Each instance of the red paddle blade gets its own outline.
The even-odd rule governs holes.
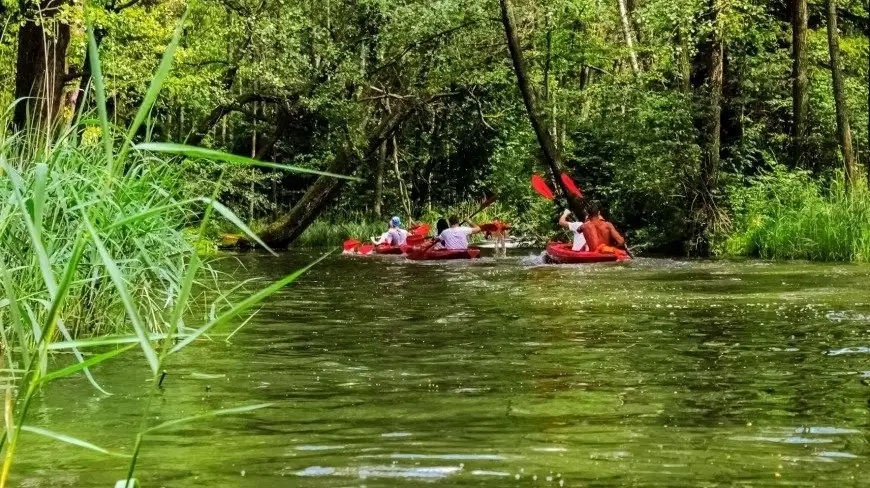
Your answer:
[[[577,198],[582,198],[583,194],[572,179],[565,173],[561,173],[561,180],[564,185],[571,195]]]
[[[546,199],[550,200],[554,200],[554,195],[552,190],[548,186],[541,176],[535,173],[531,178],[531,183],[534,190],[539,194]]]
[[[411,232],[414,235],[425,237],[430,231],[430,226],[427,224],[419,224],[412,229]]]
[[[345,240],[343,244],[343,251],[347,252],[355,250],[361,243],[359,240],[353,239],[348,239],[350,240]]]
[[[358,249],[358,253],[362,255],[366,255],[372,253],[374,249],[374,245],[372,244],[362,244]]]

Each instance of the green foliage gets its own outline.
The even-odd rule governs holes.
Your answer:
[[[731,193],[731,203],[735,217],[734,233],[724,239],[719,248],[720,254],[780,259],[801,259],[831,261],[855,261],[870,262],[870,192],[863,184],[847,193],[841,176],[826,191],[805,172],[790,172],[777,165],[773,170],[752,178],[747,187],[735,188]]]
[[[519,232],[543,236],[555,231],[550,211],[528,191],[529,175],[546,170],[519,93],[499,22],[498,2],[486,0],[414,2],[340,0],[288,2],[207,0],[191,3],[177,48],[175,69],[164,77],[161,95],[145,104],[148,116],[128,141],[188,141],[230,153],[322,171],[346,146],[358,150],[376,126],[401,105],[443,94],[404,122],[387,147],[381,215],[409,212],[415,216],[477,200],[494,191]],[[718,176],[709,200],[724,209],[735,183],[766,168],[770,159],[791,167],[792,97],[790,4],[752,0],[718,3],[716,12],[700,0],[646,0],[628,2],[640,72],[632,72],[617,3],[582,0],[512,0],[520,41],[538,102],[568,168],[590,198],[603,202],[612,220],[634,240],[642,240],[652,247],[675,251],[685,248],[699,214],[701,164],[709,50],[705,40],[713,32],[722,39],[725,48]],[[178,0],[153,0],[129,5],[92,0],[64,5],[62,19],[71,26],[71,43],[67,58],[70,74],[85,73],[85,18],[96,27],[105,77],[106,123],[124,127],[138,115],[149,84],[187,4]],[[216,197],[249,223],[271,220],[291,208],[309,186],[313,177],[248,166],[221,168],[196,160],[185,160],[181,179],[189,192],[206,195],[219,175],[224,183]],[[804,164],[815,179],[841,168],[824,22],[818,21],[818,4],[812,4],[808,40],[809,116]],[[868,165],[868,39],[866,33],[866,4],[840,1],[840,47],[852,133],[860,164]],[[339,216],[373,214],[378,154],[361,157],[355,174],[365,180],[350,182],[328,212]],[[12,102],[16,62],[13,38],[19,33],[19,13],[11,6],[0,15],[9,21],[0,46],[1,101]],[[65,103],[63,124],[72,119],[72,103]],[[313,242],[333,242],[321,229]],[[96,126],[86,135],[100,139]]]

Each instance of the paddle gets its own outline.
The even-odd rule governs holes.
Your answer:
[[[361,241],[354,239],[348,239],[343,242],[343,252],[351,252],[357,249],[361,245]]]
[[[531,183],[534,190],[544,198],[551,201],[554,200],[554,193],[549,187],[540,175],[534,174],[531,178]]]
[[[566,188],[570,194],[576,198],[582,199],[583,195],[582,193],[575,183],[566,173],[561,173],[561,180]]]
[[[496,201],[497,198],[494,194],[485,200],[477,210],[461,222],[465,223],[469,222],[471,219],[490,206]],[[439,242],[436,236],[432,243],[421,251],[425,253],[437,244]]]

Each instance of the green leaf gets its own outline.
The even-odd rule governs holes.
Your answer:
[[[63,434],[58,433],[42,428],[24,425],[25,426],[21,426],[21,430],[46,437],[59,441],[112,456],[125,458],[129,458],[131,456],[112,452],[88,442]]]
[[[181,144],[171,143],[144,143],[135,145],[135,149],[175,154],[216,161],[220,161],[248,166],[255,166],[283,170],[293,172],[319,175],[349,180],[362,181],[360,178],[315,170],[291,165],[272,163],[260,161],[252,158],[232,154],[216,150]]]
[[[35,168],[34,173],[34,185],[32,193],[33,210],[32,214],[35,228],[41,233],[44,211],[44,206],[46,199],[46,189],[48,166],[44,163],[38,163]]]
[[[57,371],[47,374],[40,379],[41,383],[45,383],[74,374],[88,367],[101,363],[133,348],[138,344],[131,344],[129,345],[103,354],[92,356],[85,361],[80,363],[76,363]]]
[[[139,314],[133,299],[128,290],[122,273],[117,264],[111,257],[98,233],[91,223],[86,213],[82,211],[83,220],[100,255],[106,269],[116,288],[139,341],[140,345],[154,375],[159,371],[159,360],[149,338],[144,324]]]
[[[192,416],[180,419],[168,421],[148,429],[143,433],[150,433],[170,427],[198,420],[215,417],[244,413],[270,407],[274,405],[272,402],[225,409],[215,410],[199,415]]]
[[[215,210],[231,223],[274,256],[278,255],[264,242],[237,216],[236,216],[234,212],[222,204],[214,200],[211,200],[211,204]]]
[[[189,199],[151,208],[145,211],[116,221],[106,227],[106,230],[112,230],[116,228],[123,227],[151,217],[172,209],[184,206],[194,202],[207,201],[206,199],[199,197]]]
[[[102,132],[102,140],[104,148],[107,165],[107,170],[112,175],[114,162],[112,136],[108,119],[106,104],[106,97],[103,78],[99,56],[99,52],[93,30],[92,26],[89,21],[87,25],[88,46],[88,50],[91,72],[91,78],[94,84],[96,102],[99,119]],[[80,96],[85,96],[85,94],[80,94]]]
[[[330,251],[322,256],[318,259],[304,268],[290,274],[262,290],[251,295],[234,306],[228,311],[199,328],[194,331],[184,339],[174,346],[170,352],[173,353],[182,349],[212,328],[225,323],[252,307],[259,303],[266,298],[297,279],[297,278],[334,252]]]
[[[117,345],[135,343],[140,341],[139,337],[135,335],[109,335],[96,338],[69,340],[50,343],[47,347],[48,350],[62,350],[74,348],[86,348],[110,345]],[[177,338],[182,336],[160,333],[156,334],[149,334],[148,338],[151,341],[163,340],[169,337]]]

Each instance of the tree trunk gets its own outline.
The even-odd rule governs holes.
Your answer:
[[[50,127],[59,113],[67,74],[66,65],[66,54],[70,39],[70,27],[68,23],[57,21],[56,16],[59,10],[68,0],[45,0],[40,5],[41,14],[37,17],[36,12],[31,12],[19,30],[15,85],[15,99],[20,100],[15,107],[13,122],[14,126],[20,129],[26,127],[28,114],[37,122],[42,123],[46,127]]]
[[[562,171],[561,159],[553,139],[547,128],[546,122],[547,118],[546,114],[538,107],[535,94],[529,80],[525,64],[513,23],[513,17],[509,0],[500,0],[502,22],[504,27],[509,51],[520,91],[533,128],[545,159],[558,186],[576,214],[580,214],[583,208],[581,203],[570,197],[570,194],[564,184],[558,176]]]
[[[709,97],[708,118],[705,137],[706,141],[704,151],[701,177],[706,189],[712,193],[717,186],[720,161],[721,124],[723,76],[724,45],[717,35],[710,57]]]
[[[687,249],[690,254],[708,255],[716,224],[719,218],[717,208],[722,122],[722,102],[724,59],[724,43],[721,37],[718,0],[710,0],[708,13],[701,19],[714,27],[699,44],[695,75],[693,81],[700,110],[696,117],[701,157],[691,211],[691,224]]]
[[[301,235],[338,195],[347,180],[332,177],[320,176],[297,203],[286,213],[280,216],[261,233],[261,239],[273,248],[285,248]],[[416,104],[396,111],[387,118],[369,137],[366,145],[360,155],[362,157],[370,157],[398,128],[401,123],[417,109]],[[347,146],[336,155],[327,169],[328,172],[345,175],[351,175],[359,165],[357,154],[352,147]],[[252,244],[244,239],[240,239],[239,246],[248,247]]]
[[[410,218],[412,211],[410,197],[401,172],[399,164],[399,151],[395,135],[394,133],[391,139],[392,155],[392,159],[394,166],[394,171],[397,179],[398,187],[404,210],[406,211],[408,218]]]
[[[387,153],[387,145],[385,140],[379,147],[377,163],[375,175],[375,183],[373,209],[374,214],[379,217],[382,215],[383,193],[383,185],[384,175]]]
[[[634,46],[634,39],[632,26],[626,5],[626,0],[617,0],[619,8],[621,21],[624,35],[630,58],[631,65],[634,75],[638,75],[640,71],[637,57]]]
[[[793,85],[793,128],[792,153],[792,167],[803,167],[803,162],[807,131],[808,91],[807,62],[807,25],[808,21],[807,6],[807,0],[793,0],[792,17],[792,29],[793,67],[792,71]]]
[[[848,115],[848,109],[846,105],[843,75],[841,69],[839,58],[839,42],[837,22],[837,0],[827,0],[827,30],[834,95],[836,110],[837,132],[845,166],[847,185],[851,186],[855,183],[856,171]]]

